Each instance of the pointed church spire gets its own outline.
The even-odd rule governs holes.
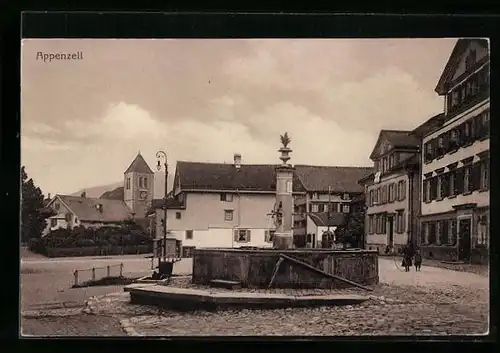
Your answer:
[[[124,174],[135,172],[139,173],[154,174],[143,157],[142,156],[139,150],[139,152],[131,164],[127,169]]]

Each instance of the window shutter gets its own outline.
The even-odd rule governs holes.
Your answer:
[[[239,234],[239,230],[235,229],[237,230],[234,230],[233,237],[234,235],[234,241],[237,242],[238,242],[239,238],[238,236]]]
[[[246,241],[249,242],[250,242],[251,238],[251,232],[250,230],[246,230]]]
[[[455,195],[460,194],[464,192],[464,170],[463,168],[459,168],[458,170],[457,168],[455,183]]]
[[[471,190],[474,191],[480,189],[481,185],[481,163],[475,163],[472,167],[471,176],[472,182],[472,186]]]
[[[427,198],[427,192],[428,182],[430,181],[426,180],[423,180],[423,188],[422,193],[424,202],[430,201]]]

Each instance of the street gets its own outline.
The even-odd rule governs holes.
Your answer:
[[[128,294],[122,292],[122,286],[95,287],[71,289],[74,269],[120,263],[124,263],[124,274],[128,276],[139,276],[150,274],[151,260],[142,256],[124,256],[105,258],[72,258],[58,259],[24,258],[21,265],[22,307],[24,314],[22,324],[24,335],[124,335],[119,326],[120,320],[126,317],[137,333],[143,335],[313,335],[442,334],[484,333],[487,327],[489,306],[489,282],[486,276],[423,265],[421,272],[402,272],[392,258],[379,258],[379,275],[381,284],[371,294],[371,300],[359,306],[306,309],[232,311],[213,313],[200,312],[194,313],[159,312],[156,308],[129,305]],[[96,295],[97,315],[82,314],[81,309],[88,298]],[[191,259],[184,259],[173,267],[176,274],[191,273],[192,263]],[[66,303],[67,309],[50,309]]]

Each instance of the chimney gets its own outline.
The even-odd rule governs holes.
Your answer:
[[[48,193],[47,199],[50,200],[51,198],[51,193]]]
[[[241,167],[241,154],[237,153],[235,153],[234,156],[234,165],[237,170],[239,170]]]
[[[80,196],[80,197],[85,198],[86,198],[86,191],[83,191]]]

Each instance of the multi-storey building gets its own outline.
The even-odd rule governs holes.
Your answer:
[[[294,235],[297,247],[321,247],[323,242],[321,233],[325,229],[333,230],[344,223],[345,217],[341,214],[347,214],[351,212],[351,203],[353,199],[362,195],[364,190],[356,181],[364,177],[374,170],[370,167],[319,166],[295,165],[295,173],[305,189],[306,193],[295,198]]]
[[[275,225],[271,214],[276,205],[276,165],[241,164],[240,155],[235,155],[234,164],[208,163],[179,161],[176,166],[173,189],[167,205],[167,228],[171,236],[177,239],[178,247],[182,249],[181,254],[186,257],[190,256],[192,249],[202,247],[272,247]],[[164,215],[161,201],[156,201],[152,204],[155,209],[156,236],[161,240],[164,232],[162,228]],[[300,181],[295,175],[293,181],[293,197],[300,197],[305,194]]]
[[[423,254],[427,257],[451,260],[475,261],[485,261],[488,247],[489,219],[489,131],[490,108],[489,85],[489,53],[487,40],[479,39],[459,39],[447,63],[435,90],[444,98],[444,112],[439,126],[423,136],[422,168],[421,229],[419,241]]]
[[[417,218],[419,199],[418,195],[419,185],[419,149],[420,141],[413,131],[387,130],[381,130],[377,142],[369,158],[374,162],[375,172],[359,180],[360,184],[364,186],[366,198],[365,231],[365,249],[377,249],[380,253],[397,252],[404,246],[413,240],[418,228]]]

